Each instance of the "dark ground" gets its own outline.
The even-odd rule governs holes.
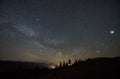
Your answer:
[[[16,69],[10,70],[3,70],[5,69],[0,70],[0,79],[120,79],[120,57],[116,57],[118,58],[100,58],[88,59],[84,61],[81,61],[76,63],[71,66],[67,66],[61,67],[54,69],[49,69],[45,68],[41,69],[36,67],[35,69],[24,68],[20,67]],[[3,64],[0,64],[0,68],[1,66]]]

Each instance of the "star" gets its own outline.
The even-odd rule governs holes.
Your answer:
[[[99,54],[100,52],[100,50],[96,50],[96,53]]]
[[[35,20],[38,22],[41,20],[38,18]]]
[[[113,34],[114,34],[114,30],[111,30],[110,33]]]

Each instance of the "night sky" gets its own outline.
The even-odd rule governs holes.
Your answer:
[[[120,1],[118,0],[0,0],[0,60],[8,60],[21,61],[38,62],[53,63],[57,63],[60,61],[69,59],[79,59],[77,58],[83,59],[97,57],[115,57],[120,56]]]

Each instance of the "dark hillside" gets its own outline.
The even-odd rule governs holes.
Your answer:
[[[58,67],[54,69],[50,69],[44,68],[41,69],[37,67],[32,69],[28,68],[25,69],[25,68],[20,67],[18,68],[14,71],[1,72],[0,75],[0,79],[120,79],[120,58],[118,57],[116,58],[100,58],[88,59],[84,61],[76,62],[72,65],[71,66],[59,67]],[[4,64],[3,61],[2,64]],[[9,65],[5,66],[8,67],[8,66]],[[10,62],[9,63],[10,65]]]

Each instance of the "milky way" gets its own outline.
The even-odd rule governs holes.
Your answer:
[[[79,58],[83,59],[95,57],[113,57],[120,56],[120,1],[118,0],[65,0],[0,0],[0,60],[6,60],[23,61],[36,62],[55,63],[59,63],[59,61],[68,60],[69,58],[73,60]]]

